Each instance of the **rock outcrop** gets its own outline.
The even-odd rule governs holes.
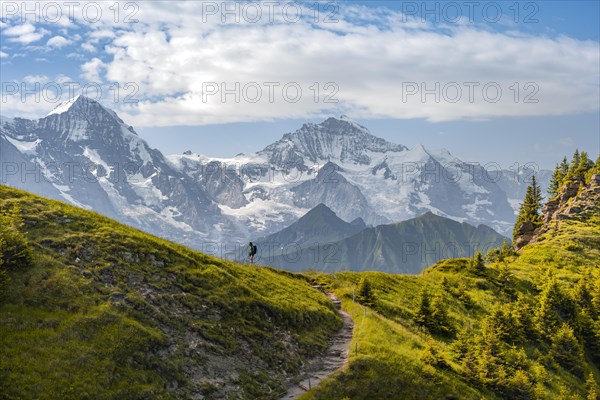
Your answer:
[[[560,221],[574,219],[587,218],[590,213],[600,213],[600,174],[593,174],[588,185],[580,179],[574,179],[563,184],[558,195],[548,201],[542,209],[541,213],[542,225],[538,227],[528,221],[522,224],[519,228],[519,232],[515,241],[515,248],[518,250],[527,244],[535,242],[542,234],[547,232],[550,227],[560,227]]]

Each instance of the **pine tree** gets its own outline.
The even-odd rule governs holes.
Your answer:
[[[571,179],[575,174],[576,169],[579,167],[581,160],[581,156],[578,149],[576,149],[573,155],[573,157],[569,166],[569,169],[567,175]]]
[[[594,167],[593,162],[589,158],[587,152],[581,152],[580,159],[579,163],[575,169],[573,174],[575,178],[577,178],[585,182],[586,175],[588,171]]]
[[[576,316],[576,319],[574,324],[577,337],[584,343],[586,349],[589,353],[591,358],[596,362],[600,362],[600,338],[598,330],[595,325],[596,323],[591,315],[591,310],[587,309],[580,309]]]
[[[367,277],[363,276],[361,280],[357,291],[357,295],[360,302],[369,305],[374,301],[371,285]]]
[[[526,297],[521,294],[519,295],[514,308],[513,309],[513,317],[516,322],[517,320],[517,327],[519,331],[519,336],[532,341],[537,339],[537,333],[534,321],[533,312],[531,305],[527,302]]]
[[[474,352],[470,351],[465,354],[465,356],[462,361],[461,366],[466,379],[470,382],[475,382],[478,380],[477,365],[477,360],[475,356]]]
[[[552,342],[551,349],[554,359],[564,368],[568,371],[579,377],[583,377],[583,368],[584,362],[583,349],[574,334],[573,329],[565,322],[552,337]]]
[[[447,307],[442,295],[438,295],[432,300],[431,305],[431,321],[430,326],[427,326],[430,331],[444,335],[451,335],[454,331],[448,311]]]
[[[484,271],[485,267],[485,263],[484,258],[481,251],[479,250],[478,250],[470,261],[470,263],[471,269],[477,272],[480,272]]]
[[[550,278],[549,282],[544,287],[539,297],[538,307],[535,313],[535,320],[538,331],[544,336],[549,335],[556,331],[563,321],[559,312],[562,308],[564,301],[564,296],[555,278]]]
[[[553,173],[548,190],[547,190],[549,198],[553,198],[557,196],[565,175],[562,173],[561,165],[557,164]]]
[[[541,193],[541,189],[537,182],[535,175],[534,176],[533,174],[531,183],[533,198],[533,202],[532,206],[534,207],[532,211],[533,212],[538,213],[542,206],[541,202],[542,202],[543,197]]]
[[[473,338],[471,332],[465,328],[460,330],[455,341],[452,343],[451,348],[455,355],[455,360],[461,360],[468,354],[473,352],[474,343]]]
[[[586,399],[589,400],[598,400],[598,394],[597,385],[594,376],[592,372],[590,372],[587,379],[585,384],[586,388],[587,395]]]
[[[562,174],[563,178],[567,175],[569,168],[569,164],[568,160],[566,156],[564,156],[564,157],[560,164],[559,165],[560,173]]]
[[[496,303],[493,307],[491,314],[484,319],[487,321],[483,322],[490,328],[488,329],[493,329],[495,333],[500,340],[508,340],[511,336],[512,320],[511,322],[510,317],[506,312],[506,307],[504,304]]]
[[[593,308],[592,303],[592,295],[589,289],[586,278],[581,277],[572,290],[573,294],[573,298],[580,308],[583,308],[591,310]]]
[[[532,399],[534,395],[534,384],[526,373],[522,369],[518,369],[512,376],[508,378],[504,392],[505,392],[509,399]]]
[[[526,222],[531,222],[536,228],[542,224],[541,218],[539,213],[542,207],[541,203],[542,199],[541,190],[534,175],[532,178],[531,184],[528,186],[524,200],[521,205],[513,233],[513,242],[515,242],[522,224]]]
[[[415,321],[419,324],[426,327],[431,325],[431,317],[432,313],[431,304],[431,296],[427,290],[423,290],[420,297],[419,302],[418,309],[415,317]]]
[[[447,368],[448,366],[447,362],[439,352],[433,340],[432,339],[428,339],[425,345],[425,347],[421,355],[422,361],[432,366],[439,368]]]

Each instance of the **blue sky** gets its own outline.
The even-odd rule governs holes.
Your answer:
[[[152,145],[167,154],[189,150],[220,157],[258,150],[307,122],[318,122],[332,115],[346,114],[371,129],[374,134],[410,147],[420,143],[428,147],[443,147],[467,161],[498,162],[504,166],[532,162],[548,169],[565,154],[571,154],[576,147],[587,150],[596,158],[600,149],[600,92],[599,1],[492,2],[322,1],[315,10],[314,2],[282,2],[273,7],[262,1],[233,3],[188,1],[168,2],[78,2],[79,6],[69,10],[66,2],[29,2],[28,10],[23,10],[23,2],[2,1],[0,19],[0,69],[2,85],[1,115],[39,118],[86,85],[88,94],[114,109]]]

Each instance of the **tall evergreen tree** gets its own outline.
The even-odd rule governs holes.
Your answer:
[[[572,328],[567,324],[563,324],[553,336],[551,349],[554,359],[564,368],[568,371],[579,377],[583,377],[583,371],[584,358],[582,346],[577,339]]]
[[[568,174],[567,174],[570,179],[574,176],[576,170],[579,166],[581,161],[581,156],[578,149],[576,149],[573,155],[573,157],[569,166]]]
[[[565,175],[563,173],[560,164],[557,164],[555,168],[547,191],[549,196],[549,198],[553,198],[558,195],[559,190],[561,186]]]
[[[516,242],[516,237],[518,236],[521,225],[525,222],[531,222],[536,227],[540,226],[542,223],[540,215],[542,197],[540,188],[536,180],[535,175],[533,175],[531,183],[528,187],[526,193],[523,203],[521,205],[513,233],[513,242]]]
[[[559,165],[559,168],[561,173],[564,178],[568,172],[569,168],[569,164],[568,160],[566,156],[564,156],[563,159]]]
[[[598,395],[597,386],[592,372],[590,372],[587,379],[585,384],[586,388],[587,394],[586,400],[598,400]]]
[[[427,290],[423,290],[420,297],[419,302],[418,309],[416,314],[415,321],[419,324],[426,327],[431,324],[431,317],[432,313],[431,306],[431,296]]]
[[[484,258],[481,251],[479,250],[478,250],[470,261],[470,263],[471,269],[477,272],[482,272],[485,268],[485,263]]]
[[[542,202],[543,197],[541,193],[541,189],[537,182],[535,175],[533,175],[532,178],[531,184],[534,203],[533,205],[534,207],[533,211],[537,214],[541,208],[542,206],[541,202]]]
[[[443,335],[448,335],[453,334],[454,331],[448,311],[446,303],[441,295],[437,295],[431,302],[431,323],[428,329],[433,332],[439,333]]]
[[[372,304],[373,300],[374,300],[371,285],[369,281],[364,275],[359,284],[357,294],[359,301],[363,303],[368,305]]]
[[[536,326],[542,337],[550,335],[558,329],[563,322],[573,322],[576,314],[576,307],[572,298],[562,290],[556,278],[550,278],[539,295],[538,306],[535,315]]]
[[[582,181],[585,181],[586,173],[595,165],[589,158],[587,152],[583,151],[580,156],[580,160],[578,164],[573,173],[574,177],[578,178]]]

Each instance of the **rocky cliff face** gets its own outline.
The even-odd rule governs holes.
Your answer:
[[[543,222],[542,226],[536,228],[531,222],[526,222],[521,225],[515,244],[517,250],[530,243],[536,242],[540,235],[547,232],[550,227],[560,227],[560,221],[574,219],[588,218],[592,214],[596,214],[600,213],[600,175],[596,174],[592,176],[589,184],[577,179],[567,182],[562,186],[558,195],[548,201],[542,209],[541,217]]]

